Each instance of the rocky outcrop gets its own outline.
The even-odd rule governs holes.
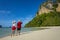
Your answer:
[[[57,12],[60,12],[60,3],[58,3],[58,7],[56,9]]]
[[[41,7],[38,12],[38,15],[45,13],[53,12],[54,11],[53,8],[54,3],[50,2],[46,2],[42,4]],[[58,7],[56,9],[57,12],[60,12],[60,3],[56,3],[58,4]],[[37,17],[37,14],[36,15]]]

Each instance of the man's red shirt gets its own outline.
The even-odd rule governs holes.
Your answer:
[[[17,28],[21,28],[21,26],[22,22],[18,22],[17,24]]]

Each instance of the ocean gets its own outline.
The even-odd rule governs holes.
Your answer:
[[[0,38],[10,35],[12,31],[11,32],[11,28],[0,28]],[[30,28],[22,28],[21,30],[21,34],[29,33],[29,32],[37,30],[41,30],[42,28],[41,29],[38,27],[32,27]]]

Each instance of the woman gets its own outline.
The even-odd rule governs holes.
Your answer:
[[[13,21],[12,24],[12,32],[11,36],[14,36],[15,35],[16,25],[16,21]]]

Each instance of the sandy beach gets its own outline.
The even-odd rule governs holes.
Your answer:
[[[22,34],[18,36],[13,36],[15,37],[8,36],[1,38],[0,39],[1,40],[60,40],[60,27],[50,27],[52,28],[42,30],[32,31],[30,33]]]

